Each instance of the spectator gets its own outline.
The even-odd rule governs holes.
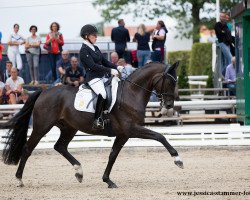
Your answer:
[[[40,37],[36,35],[37,30],[37,26],[33,25],[32,25],[29,30],[32,34],[31,36],[27,38],[25,46],[26,51],[26,56],[29,67],[29,68],[31,79],[30,85],[37,85],[39,84],[38,79],[39,75],[38,74],[39,68],[38,70],[39,63],[40,49],[41,39]]]
[[[125,58],[128,63],[127,56],[128,58],[127,51],[127,42],[131,41],[130,40],[130,37],[128,29],[124,28],[125,24],[123,19],[119,19],[121,20],[118,20],[118,27],[112,29],[111,35],[111,39],[115,44],[115,50],[120,58]]]
[[[231,63],[232,55],[230,51],[230,45],[232,42],[231,32],[230,31],[227,25],[227,20],[226,15],[225,13],[221,13],[220,16],[220,22],[217,22],[214,27],[216,35],[218,39],[219,44],[222,54],[222,67],[221,72],[224,77],[225,77],[226,67]]]
[[[2,34],[1,30],[0,33],[0,43],[1,45]]]
[[[137,69],[131,66],[131,65],[126,63],[125,59],[121,58],[120,58],[117,64],[117,65],[122,66],[123,66],[123,68],[121,72],[122,78],[122,80],[126,79],[132,72],[136,70]]]
[[[17,101],[19,96],[20,96],[23,89],[23,86],[24,82],[23,78],[22,78],[18,76],[18,72],[16,68],[12,67],[11,72],[11,77],[9,77],[6,81],[6,95],[7,95],[9,99],[8,103],[11,104],[16,104]]]
[[[236,93],[236,79],[235,64],[235,57],[232,57],[231,62],[232,63],[228,65],[226,69],[225,78],[225,80],[227,84],[227,89],[228,87],[230,91],[230,95],[234,95],[235,97]]]
[[[44,47],[44,48],[48,50],[48,54],[49,54],[51,68],[52,74],[52,79],[55,81],[57,78],[56,66],[56,62],[60,59],[60,54],[62,51],[62,46],[64,45],[64,41],[63,36],[59,31],[60,30],[60,26],[57,22],[53,22],[50,26],[50,28],[51,32],[46,36],[46,41]]]
[[[29,97],[29,93],[28,90],[24,89],[21,93],[21,94],[18,99],[19,99],[17,103],[20,104],[25,104]]]
[[[153,52],[152,55],[152,61],[157,62],[164,62],[164,48],[166,39],[166,35],[168,32],[168,31],[163,21],[161,20],[160,19],[157,23],[156,28],[153,33],[153,35],[152,40],[153,38],[152,47]]]
[[[0,69],[2,66],[2,53],[4,49],[4,47],[1,43],[0,41]]]
[[[67,50],[63,50],[61,56],[62,54],[62,58],[59,60],[58,60],[56,65],[58,74],[57,76],[58,78],[56,82],[56,84],[60,83],[62,84],[66,84],[66,78],[65,73],[66,75],[66,69],[70,67],[71,65],[71,63],[69,57],[69,51]]]
[[[115,51],[111,53],[111,63],[115,64],[116,66],[119,59],[119,57],[117,53],[117,51],[116,53]]]
[[[71,85],[77,87],[82,84],[84,80],[83,75],[83,69],[78,66],[78,62],[77,58],[73,56],[71,59],[71,67],[67,68],[66,71],[66,81],[68,85]]]
[[[3,104],[4,102],[4,93],[5,85],[1,80],[0,83],[0,104]]]
[[[140,24],[138,28],[138,32],[136,33],[134,37],[134,41],[136,41],[138,45],[137,46],[137,54],[138,66],[139,68],[143,66],[150,60],[150,56],[151,54],[149,44],[148,44],[150,40],[150,33],[148,32],[146,32],[146,28],[144,24]]]
[[[17,68],[20,71],[22,68],[22,61],[21,56],[19,50],[19,45],[21,45],[25,43],[25,39],[20,35],[18,33],[19,29],[19,25],[18,24],[14,24],[13,29],[14,27],[14,33],[11,34],[8,41],[8,52],[7,52],[9,60],[12,62],[13,67]]]
[[[6,81],[11,75],[12,62],[10,61],[6,61],[6,68],[3,74],[2,80],[4,81],[2,82],[6,82]]]

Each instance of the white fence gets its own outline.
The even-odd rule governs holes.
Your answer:
[[[176,146],[207,146],[244,145],[250,145],[250,126],[241,126],[238,124],[232,124],[228,125],[200,125],[196,126],[176,127],[146,127],[152,130],[160,133],[164,135],[171,145]],[[97,148],[112,147],[115,138],[113,136],[112,138],[104,136],[94,136],[86,134],[78,131],[76,135],[73,139],[69,145],[69,148],[80,148],[93,147]],[[53,127],[51,131],[41,140],[36,149],[48,149],[52,148],[59,137],[60,132],[58,128]],[[145,147],[151,147],[162,146],[162,144],[158,142],[152,140],[134,139],[129,139],[125,146],[129,146],[138,147],[142,146]],[[6,133],[6,130],[0,130],[0,150],[3,150]],[[30,135],[32,130],[30,128],[28,135]]]

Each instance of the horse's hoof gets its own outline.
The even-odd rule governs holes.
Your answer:
[[[114,183],[110,184],[109,184],[108,188],[118,188],[116,184]]]
[[[18,180],[18,184],[17,187],[24,187],[24,185],[22,181],[22,179],[16,179]]]
[[[83,175],[79,174],[80,173],[75,173],[75,176],[79,183],[80,182],[81,184],[83,177]]]
[[[180,160],[176,161],[174,161],[175,164],[182,169],[184,169],[184,166],[182,161]]]

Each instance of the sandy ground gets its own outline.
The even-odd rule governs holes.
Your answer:
[[[183,159],[185,168],[181,169],[174,165],[173,160],[165,150],[164,148],[124,148],[121,152],[113,168],[111,175],[111,179],[120,187],[116,189],[108,189],[106,183],[103,183],[101,178],[107,163],[107,159],[109,154],[109,149],[91,149],[71,150],[72,154],[82,163],[84,174],[84,179],[82,183],[78,183],[74,175],[73,167],[60,155],[53,150],[43,151],[35,151],[28,161],[24,173],[23,179],[25,186],[22,188],[16,187],[17,183],[15,177],[17,166],[9,166],[0,161],[0,200],[11,199],[70,199],[74,200],[83,199],[88,199],[92,200],[99,199],[105,200],[130,199],[136,200],[175,199],[250,199],[250,147],[216,148],[211,147],[209,148],[176,148]],[[185,195],[178,195],[177,192],[243,192],[239,195],[204,195],[192,196],[195,194]],[[244,192],[249,194],[244,196]]]

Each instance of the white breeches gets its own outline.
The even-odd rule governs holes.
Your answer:
[[[9,48],[7,53],[8,55],[9,60],[12,62],[13,66],[14,67],[18,69],[19,70],[23,69],[22,68],[22,61],[20,53],[18,50],[13,50]]]
[[[106,98],[106,93],[104,85],[104,81],[105,83],[107,79],[105,78],[95,78],[88,82],[89,85],[96,94],[98,95],[100,94],[105,100]]]

